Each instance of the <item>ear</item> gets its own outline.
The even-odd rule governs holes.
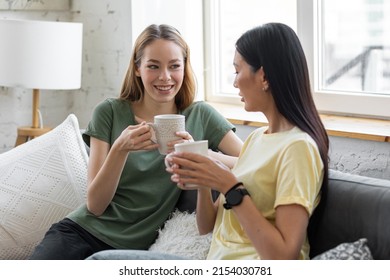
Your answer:
[[[135,75],[138,77],[142,76],[141,75],[139,71],[139,69],[137,65],[135,68]]]
[[[261,67],[257,70],[256,74],[258,75],[258,78],[262,88],[264,88],[268,89],[269,85],[269,83],[266,77],[266,75],[263,67]]]

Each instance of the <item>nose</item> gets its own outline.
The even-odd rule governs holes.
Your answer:
[[[160,75],[159,76],[159,80],[162,81],[169,81],[171,79],[170,72],[168,69],[161,69]]]
[[[233,86],[236,88],[238,88],[236,80],[236,77],[233,82]]]

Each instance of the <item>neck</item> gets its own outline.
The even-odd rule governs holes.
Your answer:
[[[282,132],[290,130],[295,126],[290,122],[282,115],[278,112],[280,111],[275,111],[271,114],[266,115],[267,119],[268,119],[269,125],[267,132],[268,134]]]
[[[136,118],[137,122],[141,122],[144,121],[149,122],[153,122],[154,116],[162,114],[177,114],[178,112],[177,108],[174,102],[164,103],[147,102],[144,100],[142,100],[138,102],[135,102],[131,104],[133,112]]]

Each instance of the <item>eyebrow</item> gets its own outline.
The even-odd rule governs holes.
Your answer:
[[[169,63],[182,62],[182,60],[180,59],[173,59],[169,61]],[[146,62],[159,63],[161,62],[159,61],[154,59],[150,59]]]

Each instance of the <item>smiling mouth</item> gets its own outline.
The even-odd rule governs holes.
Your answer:
[[[155,86],[155,88],[161,91],[166,91],[170,90],[175,86],[173,85],[170,85],[166,86]]]

